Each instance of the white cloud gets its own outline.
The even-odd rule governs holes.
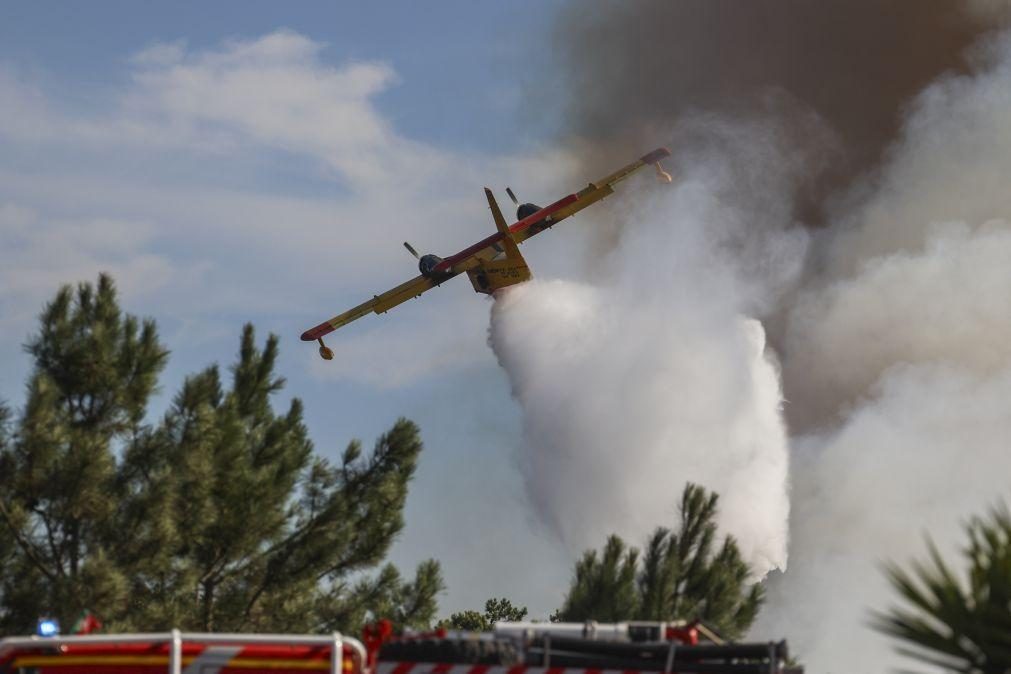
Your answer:
[[[124,291],[141,300],[156,315],[189,326],[188,334],[217,333],[199,322],[290,316],[292,334],[417,274],[416,264],[399,245],[405,238],[424,251],[448,254],[493,231],[481,189],[483,183],[511,183],[531,198],[555,198],[572,163],[555,154],[521,158],[466,155],[426,145],[399,135],[375,106],[375,97],[396,82],[396,76],[389,64],[356,62],[332,65],[324,61],[326,46],[294,32],[282,30],[254,39],[228,41],[211,49],[194,49],[182,41],[153,44],[128,60],[131,75],[121,89],[96,91],[94,100],[72,106],[21,67],[0,67],[0,142],[17,151],[0,157],[0,201],[30,214],[31,226],[9,226],[0,259],[9,282],[4,323],[20,335],[29,331],[38,308],[61,283],[92,279],[99,270],[113,271]],[[455,330],[444,330],[410,345],[410,355],[384,375],[360,375],[360,380],[384,386],[406,385],[434,371],[467,366],[476,356]],[[404,341],[392,335],[375,340],[354,327],[341,347],[355,364],[380,360],[390,352],[407,352]],[[293,194],[271,183],[269,166],[280,157],[322,186]],[[462,320],[472,328],[487,318],[486,307],[469,296]],[[427,295],[422,301],[437,315],[456,313],[459,304]],[[15,293],[20,311],[10,311]],[[480,334],[477,350],[487,349]],[[268,166],[257,174],[250,166]]]
[[[7,137],[28,141],[42,140],[50,137],[53,127],[63,121],[55,119],[48,100],[44,93],[37,87],[29,83],[24,73],[8,64],[0,62],[0,139]]]
[[[467,285],[467,289],[435,288],[417,302],[411,302],[397,312],[376,316],[372,314],[361,320],[362,325],[326,340],[334,353],[333,361],[322,361],[312,349],[312,371],[314,376],[328,380],[352,380],[380,389],[399,388],[424,377],[490,361],[491,357],[487,347],[488,301],[482,296],[474,296],[466,279],[456,281]]]
[[[148,223],[101,219],[74,219],[43,221],[35,210],[10,203],[0,203],[0,257],[4,261],[0,269],[0,323],[4,328],[3,332],[18,339],[29,331],[31,322],[45,301],[52,296],[60,281],[93,280],[102,271],[112,272],[124,297],[143,297],[164,288],[186,272],[176,266],[165,256],[153,252],[151,244],[152,228]]]
[[[189,53],[177,45],[148,48],[136,62],[139,67],[134,75],[135,89],[122,99],[124,120],[154,120],[164,127],[183,134],[183,139],[193,143],[226,132],[235,132],[234,144],[253,143],[322,158],[348,180],[367,182],[383,179],[399,140],[370,101],[396,79],[390,66],[380,63],[349,63],[336,68],[323,64],[319,55],[324,46],[290,31],[279,31],[255,40],[229,42],[220,50]],[[411,151],[423,151],[415,145]]]
[[[130,57],[129,62],[141,67],[166,67],[181,61],[186,53],[187,44],[185,40],[180,39],[172,42],[156,42]]]
[[[445,154],[397,135],[375,107],[372,99],[397,81],[390,65],[376,62],[353,62],[331,67],[320,59],[325,46],[291,31],[281,30],[256,39],[227,41],[219,49],[189,50],[183,42],[153,44],[128,61],[133,69],[129,90],[103,93],[114,102],[112,108],[88,117],[61,108],[58,98],[26,83],[24,75],[9,65],[0,70],[0,133],[14,139],[83,144],[100,151],[123,145],[139,150],[180,148],[200,154],[235,154],[268,147],[320,160],[353,190],[377,189],[401,167],[408,166],[407,176],[446,168]]]

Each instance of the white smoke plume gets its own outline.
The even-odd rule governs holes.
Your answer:
[[[738,537],[758,572],[784,567],[789,538],[790,569],[769,579],[770,599],[753,632],[756,638],[786,638],[810,671],[884,672],[902,664],[891,643],[868,627],[871,613],[897,601],[880,571],[883,561],[907,562],[924,554],[926,533],[950,559],[961,550],[963,522],[1008,494],[1011,487],[1011,108],[1011,36],[987,34],[974,48],[968,73],[943,75],[912,100],[884,160],[822,206],[828,216],[821,230],[804,229],[790,219],[806,162],[773,131],[742,116],[707,127],[716,136],[736,138],[679,154],[679,185],[629,218],[595,279],[587,283],[540,281],[508,292],[493,310],[491,340],[523,409],[527,443],[520,460],[531,496],[545,518],[575,551],[599,545],[612,530],[637,543],[651,527],[670,522],[677,492],[690,479],[721,493],[723,530]],[[775,362],[781,362],[791,449],[780,416],[781,397]],[[1005,2],[977,2],[979,14],[1003,9]],[[776,351],[772,354],[757,318],[765,321]]]
[[[910,663],[894,654],[894,642],[869,628],[871,610],[884,610],[898,602],[895,592],[888,586],[881,568],[885,560],[903,564],[926,555],[926,534],[957,569],[961,564],[960,551],[966,542],[961,527],[971,515],[980,514],[1008,491],[1011,383],[1011,371],[1005,368],[987,376],[974,376],[955,364],[895,365],[837,430],[794,439],[790,569],[771,584],[769,601],[752,632],[756,637],[785,636],[810,672],[886,672]]]
[[[813,671],[884,671],[903,664],[888,641],[868,628],[870,610],[882,610],[898,601],[880,573],[884,560],[905,563],[926,553],[926,533],[952,561],[964,543],[961,527],[968,518],[1008,495],[1011,479],[1011,189],[1011,36],[990,41],[981,74],[943,78],[917,97],[890,160],[858,198],[851,200],[823,247],[828,276],[798,297],[791,312],[783,354],[785,384],[800,419],[812,430],[794,440],[791,570],[778,580],[760,629],[788,634]]]
[[[608,534],[617,533],[637,545],[657,526],[673,526],[681,490],[689,480],[721,494],[721,530],[734,536],[757,574],[786,566],[788,502],[786,487],[788,460],[778,372],[768,354],[762,325],[745,313],[773,289],[788,284],[799,272],[807,237],[803,232],[782,233],[755,221],[748,209],[769,190],[789,184],[789,170],[768,171],[761,161],[776,151],[767,127],[755,124],[747,131],[710,122],[711,133],[746,142],[751,161],[739,168],[701,150],[684,162],[677,186],[663,190],[651,184],[637,196],[646,202],[632,214],[616,248],[598,265],[591,282],[535,281],[504,292],[492,310],[491,343],[509,377],[523,411],[526,443],[520,454],[520,467],[533,503],[574,554],[600,546]],[[731,260],[744,250],[767,262],[742,271]],[[755,192],[745,195],[735,185],[750,179]],[[758,284],[756,269],[775,268]],[[720,197],[728,190],[735,190],[736,204]]]

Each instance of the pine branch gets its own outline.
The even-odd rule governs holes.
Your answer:
[[[3,500],[0,500],[0,513],[3,517],[9,530],[21,549],[33,564],[37,570],[41,572],[50,582],[55,582],[56,576],[46,566],[38,552],[30,542],[22,536],[20,529],[15,527],[12,516]],[[61,568],[59,575],[63,575]]]

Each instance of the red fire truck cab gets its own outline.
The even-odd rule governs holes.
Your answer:
[[[745,674],[799,674],[803,670],[790,666],[786,642],[724,643],[701,623],[625,623],[605,624],[589,623],[497,623],[493,632],[440,632],[393,636],[388,625],[366,629],[362,641],[335,633],[330,635],[232,634],[196,633],[113,634],[8,638],[0,640],[0,674]]]
[[[367,653],[361,642],[338,633],[321,636],[242,634],[187,633],[175,630],[167,633],[5,638],[0,641],[0,674],[328,674],[366,674]]]

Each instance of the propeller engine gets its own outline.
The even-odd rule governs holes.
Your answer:
[[[511,189],[512,188],[506,187],[506,192],[517,208],[517,220],[522,220],[527,217],[540,210],[542,207],[532,203],[526,203],[520,204],[517,198]]]
[[[435,276],[434,270],[437,265],[442,262],[442,258],[433,254],[420,255],[408,242],[403,242],[405,247],[419,262],[418,266],[419,270],[422,275],[430,278]]]

